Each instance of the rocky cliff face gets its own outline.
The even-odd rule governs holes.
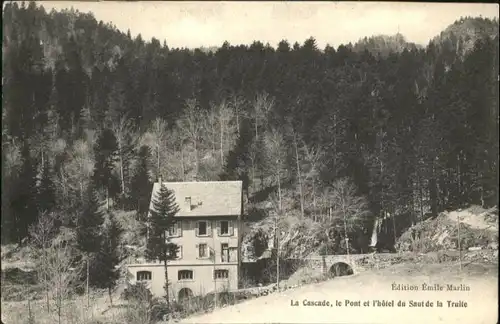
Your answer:
[[[498,212],[496,208],[485,210],[479,207],[471,207],[467,209],[442,213],[434,218],[430,218],[411,227],[401,235],[396,245],[397,250],[401,252],[408,251],[419,252],[423,253],[444,250],[455,250],[459,249],[463,250],[474,249],[498,249]]]
[[[465,17],[458,20],[449,26],[431,41],[433,45],[439,48],[446,48],[460,54],[463,58],[467,53],[473,49],[475,42],[479,39],[488,37],[491,39],[498,37],[499,31],[499,24],[497,19],[493,20],[485,19],[480,17],[476,18]]]
[[[269,252],[279,247],[280,258],[300,259],[307,256],[317,250],[324,238],[324,234],[320,224],[307,218],[301,219],[300,217],[291,215],[279,218],[277,224],[274,217],[268,217],[249,226],[249,230],[243,239],[242,248],[243,260],[254,261],[260,258],[271,256]],[[277,225],[277,230],[274,229]]]

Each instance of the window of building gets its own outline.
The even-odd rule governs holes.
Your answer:
[[[229,221],[225,220],[223,221],[217,221],[217,231],[219,236],[232,236],[233,234],[233,225],[232,221]]]
[[[178,248],[177,253],[175,259],[177,260],[182,259],[182,247],[181,245],[177,245]]]
[[[229,275],[229,271],[225,269],[216,269],[218,270],[214,270],[214,279],[228,279]]]
[[[229,244],[225,243],[221,244],[221,262],[230,262]]]
[[[221,221],[220,224],[220,235],[229,235],[229,222],[227,221]]]
[[[149,271],[138,271],[136,275],[137,282],[138,281],[148,281],[152,280],[152,273]]]
[[[208,248],[207,244],[198,244],[198,257],[201,258],[208,258],[209,256],[208,252]]]
[[[181,236],[182,230],[182,225],[180,221],[176,221],[175,223],[170,226],[167,232],[168,237],[177,237]]]
[[[208,222],[206,221],[198,221],[197,224],[197,233],[195,233],[199,236],[207,236],[208,234]]]
[[[179,270],[178,273],[178,280],[193,280],[193,271],[191,270]]]

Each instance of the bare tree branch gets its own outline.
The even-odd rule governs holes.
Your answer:
[[[184,114],[182,118],[178,121],[178,126],[180,130],[182,130],[184,136],[183,137],[190,140],[193,146],[195,153],[195,165],[196,177],[199,173],[199,155],[198,153],[200,141],[200,137],[202,129],[202,123],[199,106],[195,99],[188,99],[185,104]]]
[[[167,133],[167,122],[162,119],[158,117],[152,123],[149,130],[153,137],[154,143],[154,151],[156,154],[157,163],[156,164],[157,170],[156,175],[157,179],[160,175],[161,169],[161,153],[165,146],[165,142]]]
[[[124,155],[124,146],[127,145],[126,140],[126,136],[134,133],[132,121],[128,117],[126,113],[116,121],[112,121],[112,129],[116,137],[118,146],[119,164],[120,175],[121,183],[121,190],[123,195],[125,192],[125,168],[124,163],[126,163],[126,158]],[[133,141],[132,145],[136,146],[138,136],[133,136],[129,136]]]

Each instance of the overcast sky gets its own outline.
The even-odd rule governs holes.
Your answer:
[[[328,43],[336,47],[341,44],[355,42],[362,37],[380,34],[394,35],[398,30],[410,41],[425,45],[435,36],[461,16],[481,16],[490,18],[498,17],[498,4],[427,3],[325,2],[172,2],[111,2],[41,1],[40,3],[48,10],[53,8],[57,10],[73,7],[82,12],[92,12],[98,21],[111,22],[119,29],[125,31],[129,28],[133,37],[140,33],[146,41],[154,37],[161,41],[166,40],[169,47],[181,47],[220,46],[226,39],[231,45],[249,44],[256,39],[274,46],[282,39],[286,39],[291,43],[297,41],[301,43],[310,36],[315,37],[321,49]]]

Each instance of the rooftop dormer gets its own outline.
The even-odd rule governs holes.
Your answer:
[[[184,202],[185,210],[189,212],[192,210],[192,203],[191,198],[190,196],[186,196]]]

